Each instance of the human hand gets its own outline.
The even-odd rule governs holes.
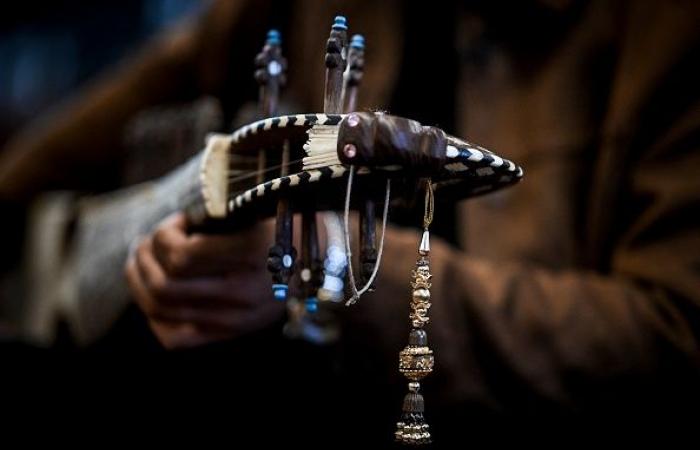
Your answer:
[[[270,290],[270,278],[265,265],[267,252],[273,231],[271,221],[261,223],[252,228],[230,235],[187,234],[185,214],[178,213],[163,220],[152,234],[143,240],[129,258],[125,267],[127,281],[137,304],[145,314],[155,335],[166,348],[184,348],[232,338],[267,327],[282,317],[285,305],[273,300]]]

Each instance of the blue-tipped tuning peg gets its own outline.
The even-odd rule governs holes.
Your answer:
[[[288,289],[288,285],[284,284],[273,284],[272,287],[273,293],[275,300],[281,301],[285,301],[287,299]]]
[[[334,22],[332,28],[338,30],[347,30],[348,26],[347,25],[347,20],[345,16],[336,16],[334,20]]]
[[[306,311],[310,313],[315,313],[318,309],[318,299],[315,297],[308,297],[305,301]]]
[[[351,37],[350,47],[353,48],[357,49],[362,50],[365,48],[365,37],[359,34],[356,34]]]
[[[267,39],[266,43],[269,45],[280,45],[281,43],[281,35],[279,31],[275,29],[272,29],[268,31],[267,35]]]

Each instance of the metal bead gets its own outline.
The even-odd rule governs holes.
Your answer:
[[[360,117],[356,114],[350,114],[347,118],[347,122],[348,126],[352,127],[356,127],[360,122]]]
[[[425,346],[418,347],[408,346],[403,349],[399,355],[399,371],[411,381],[418,381],[433,371],[434,363],[434,358],[432,350]]]
[[[346,144],[343,149],[343,151],[344,155],[348,158],[353,158],[356,156],[357,150],[355,145],[351,144]]]
[[[431,299],[431,295],[429,290],[424,288],[418,288],[413,291],[412,296],[414,301],[417,302],[427,302]]]

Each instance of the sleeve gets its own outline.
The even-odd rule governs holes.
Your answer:
[[[618,176],[626,185],[621,205],[614,214],[617,228],[607,270],[549,270],[522,261],[506,264],[477,259],[439,242],[433,244],[432,261],[434,281],[430,324],[427,331],[437,358],[434,385],[444,403],[467,402],[515,410],[558,408],[614,411],[618,408],[647,410],[652,405],[676,405],[678,401],[698,398],[697,376],[700,365],[700,224],[697,213],[700,202],[700,103],[688,102],[673,124],[658,134],[659,138],[629,164],[629,172]],[[378,310],[361,314],[364,319],[377,314],[377,326],[398,336],[384,339],[395,351],[403,346],[407,330],[382,324],[401,322],[399,311],[408,311],[410,271],[419,239],[414,233],[394,231],[385,251],[385,261],[399,261],[385,271],[383,292],[401,292],[396,298],[378,299],[366,307]],[[380,311],[390,305],[395,312]]]

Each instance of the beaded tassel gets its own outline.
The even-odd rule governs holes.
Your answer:
[[[398,442],[414,445],[428,444],[431,440],[429,425],[425,422],[424,413],[424,399],[420,391],[420,380],[432,372],[434,365],[433,351],[427,345],[427,334],[423,327],[429,322],[428,311],[431,305],[430,301],[431,295],[430,291],[432,275],[429,266],[429,256],[430,250],[428,226],[432,220],[433,210],[433,193],[431,184],[429,180],[426,192],[426,211],[424,221],[424,231],[419,250],[419,257],[416,263],[416,269],[412,271],[412,293],[410,318],[412,327],[409,336],[409,344],[399,353],[399,371],[409,379],[408,392],[404,399],[401,418],[397,425],[395,437]]]

